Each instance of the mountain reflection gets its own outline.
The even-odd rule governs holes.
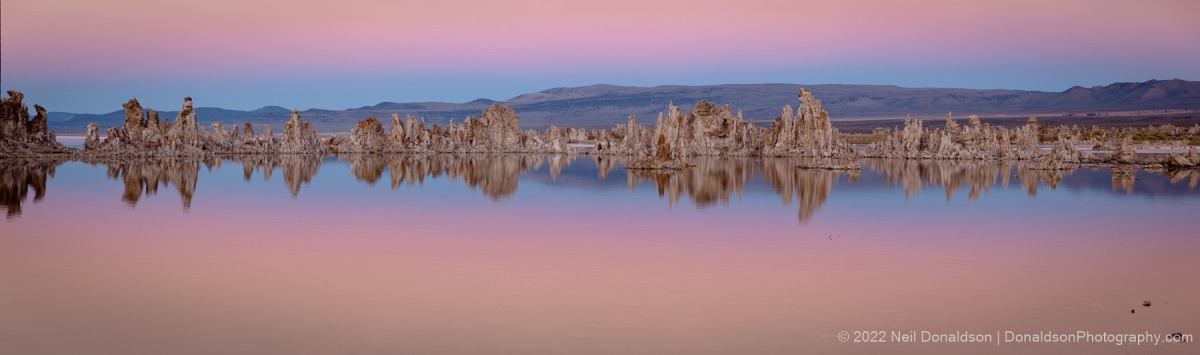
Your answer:
[[[514,195],[520,184],[546,185],[554,189],[585,188],[601,190],[625,189],[634,192],[648,185],[672,207],[684,199],[701,208],[724,205],[748,192],[775,194],[787,207],[796,201],[798,222],[803,225],[812,220],[831,197],[850,191],[894,191],[908,200],[928,190],[943,192],[948,204],[959,191],[966,191],[967,199],[975,201],[993,189],[1017,188],[1033,199],[1040,190],[1061,188],[1125,195],[1153,195],[1194,196],[1200,177],[1200,170],[1176,170],[1157,175],[1132,166],[1091,166],[1073,170],[1029,170],[1030,162],[870,159],[861,160],[862,171],[811,170],[798,168],[811,162],[803,158],[700,157],[689,160],[693,168],[676,172],[624,170],[631,157],[499,154],[453,154],[407,155],[358,154],[331,156],[308,155],[238,156],[219,158],[152,158],[88,161],[83,164],[104,167],[107,178],[124,183],[120,199],[132,207],[145,197],[172,186],[179,195],[183,211],[189,211],[202,169],[211,174],[227,165],[241,165],[243,180],[250,181],[258,173],[266,183],[278,174],[293,197],[322,169],[348,169],[352,178],[370,185],[386,180],[392,190],[421,187],[427,179],[457,180],[495,200]],[[47,183],[63,160],[8,159],[0,162],[0,196],[10,218],[21,214],[31,189],[36,203],[47,195]]]

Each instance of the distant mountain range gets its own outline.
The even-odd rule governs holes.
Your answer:
[[[429,124],[445,124],[451,120],[460,122],[469,115],[478,115],[487,107],[497,102],[514,108],[520,116],[522,128],[539,128],[554,125],[578,127],[606,127],[625,122],[628,115],[636,115],[640,123],[651,124],[671,101],[686,110],[699,100],[729,105],[750,120],[768,121],[779,115],[782,105],[798,105],[796,96],[801,86],[812,90],[834,119],[867,118],[898,118],[908,114],[916,116],[940,116],[951,110],[957,116],[1061,114],[1166,109],[1200,109],[1200,82],[1173,79],[1130,83],[1117,83],[1087,88],[1077,86],[1061,92],[940,88],[910,88],[888,85],[731,84],[727,85],[638,87],[603,85],[552,89],[522,95],[503,101],[480,99],[464,103],[426,102],[405,103],[387,102],[345,110],[310,109],[302,112],[302,117],[323,132],[347,132],[359,120],[374,116],[386,121],[394,113],[424,117]],[[277,106],[268,106],[252,111],[244,111],[205,107],[197,107],[197,117],[203,127],[217,121],[227,124],[251,121],[257,126],[268,122],[280,130],[291,109]],[[125,118],[122,110],[101,114],[48,113],[49,124],[61,134],[81,133],[90,121],[105,127],[121,124]],[[178,111],[160,111],[160,117],[173,119]]]

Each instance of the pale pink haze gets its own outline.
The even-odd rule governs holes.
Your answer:
[[[12,0],[3,2],[4,89],[24,89],[53,107],[110,107],[106,102],[171,90],[169,97],[189,95],[210,99],[201,105],[248,109],[287,102],[260,102],[295,97],[310,105],[327,105],[319,89],[356,90],[332,101],[351,108],[387,100],[467,101],[481,96],[499,100],[552,87],[604,83],[625,85],[710,84],[767,82],[875,84],[1052,90],[1154,79],[1200,79],[1200,47],[1194,37],[1200,30],[1200,2],[1169,0],[1134,1],[1046,0],[985,1],[667,0],[567,1],[544,0],[346,1],[221,0],[186,2],[139,0]]]
[[[651,66],[755,62],[774,65],[804,63],[816,65],[845,60],[877,60],[910,61],[931,58],[999,61],[1006,58],[1081,59],[1091,56],[1144,57],[1157,51],[1200,54],[1195,41],[1197,4],[1189,1],[752,1],[498,1],[248,1],[221,0],[186,3],[136,0],[94,1],[5,1],[5,47],[17,52],[4,65],[47,74],[101,71],[185,70],[219,73],[285,68],[297,70],[349,65],[356,70],[419,68],[436,70],[566,68],[594,65]]]

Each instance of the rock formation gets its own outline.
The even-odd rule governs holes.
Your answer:
[[[655,133],[657,138],[654,145],[654,151],[653,155],[641,158],[627,165],[627,169],[634,170],[664,170],[669,171],[686,169],[695,165],[687,163],[675,155],[667,141],[666,135],[662,133]]]
[[[276,144],[275,143],[275,138],[274,138],[270,124],[263,124],[262,144],[269,149],[274,149]]]
[[[694,156],[749,155],[750,149],[744,142],[746,125],[743,118],[732,114],[728,105],[720,106],[700,100],[693,106],[688,115],[684,116],[677,106],[671,105],[667,119],[662,126],[655,129],[666,138],[673,155],[680,157]]]
[[[1170,154],[1165,160],[1166,165],[1170,166],[1181,167],[1190,167],[1195,165],[1189,159],[1182,155],[1176,154]]]
[[[1076,148],[1074,139],[1067,137],[1059,137],[1053,148],[1038,161],[1039,162],[1030,169],[1039,170],[1073,170],[1078,167],[1079,163],[1091,161],[1095,160],[1091,154],[1082,153]]]
[[[280,139],[278,152],[283,153],[326,153],[326,148],[322,143],[317,132],[312,127],[310,122],[302,122],[299,110],[293,109],[288,120],[284,125],[283,133]]]
[[[183,146],[194,146],[199,144],[199,131],[198,124],[193,106],[191,97],[185,97],[181,110],[178,114],[176,120],[167,133],[167,141],[172,142],[176,147]]]
[[[828,114],[809,90],[802,88],[798,96],[801,104],[793,118],[791,106],[785,106],[766,137],[761,155],[766,156],[844,157],[852,157],[857,155],[851,146],[832,125]]]
[[[528,141],[531,146],[537,147],[541,147],[549,152],[556,153],[568,153],[573,152],[569,145],[571,133],[569,129],[552,125],[545,131],[544,135],[539,136],[536,131],[529,131],[525,136],[530,137]]]
[[[99,130],[93,123],[89,125],[84,144],[84,154],[88,156],[192,156],[204,154],[204,150],[198,139],[198,132],[190,98],[186,98],[179,116],[173,125],[168,121],[160,122],[157,112],[148,108],[143,108],[135,97],[122,105],[126,118],[122,125],[108,128],[106,136],[102,141],[99,137]]]
[[[33,118],[29,118],[29,109],[23,102],[24,97],[22,93],[9,90],[7,98],[0,98],[0,156],[17,157],[32,157],[50,154],[62,154],[70,152],[57,142],[55,133],[47,128],[46,110],[41,105],[34,105],[36,114]]]
[[[88,123],[84,144],[84,150],[95,150],[99,148],[101,143],[99,138],[98,127],[96,123]]]
[[[687,116],[678,106],[668,104],[668,112],[665,119],[661,114],[653,132],[650,136],[650,155],[660,159],[665,156],[660,150],[665,149],[669,151],[669,156],[675,158],[704,155],[749,155],[749,148],[742,141],[745,124],[743,119],[733,116],[728,106],[719,107],[714,104],[699,100]],[[642,144],[635,144],[634,148],[647,146]],[[636,128],[629,131],[638,131]]]
[[[124,122],[122,139],[130,143],[140,143],[143,139],[142,132],[147,126],[147,120],[143,109],[137,99],[133,98],[123,105],[126,117]]]
[[[30,120],[26,126],[26,138],[28,142],[38,145],[57,145],[55,133],[49,130],[47,124],[47,112],[42,106],[35,104],[35,116]]]
[[[333,137],[327,144],[331,152],[340,153],[345,153],[349,152],[358,153],[367,153],[376,152],[395,151],[398,147],[390,145],[392,141],[385,132],[382,125],[377,118],[373,116],[359,122],[352,130],[350,136],[346,137]],[[395,130],[398,117],[393,116],[393,128]]]
[[[1127,137],[1122,138],[1117,148],[1109,155],[1109,160],[1114,162],[1130,164],[1137,163],[1139,159],[1133,146],[1131,137],[1125,136]]]
[[[4,98],[0,98],[0,141],[7,143],[22,143],[27,141],[28,108],[23,102],[24,97],[22,93],[15,91],[8,91],[8,97]]]
[[[256,135],[253,129],[253,125],[249,122],[245,122],[243,128],[243,134],[242,143],[246,145],[254,145],[258,144],[262,139]]]
[[[402,149],[406,147],[406,138],[405,125],[398,115],[394,113],[391,118],[390,130],[387,139],[388,146],[397,147]],[[410,120],[411,116],[409,116]]]
[[[1189,151],[1186,155],[1176,154],[1170,154],[1164,161],[1164,165],[1178,168],[1183,167],[1194,167],[1200,165],[1200,154],[1198,154],[1195,147],[1189,147]]]
[[[482,117],[477,119],[469,118],[463,123],[468,134],[466,138],[476,144],[482,144],[487,151],[500,152],[520,151],[522,141],[521,137],[522,133],[519,128],[518,117],[515,111],[508,107],[497,104],[493,104],[484,111]]]

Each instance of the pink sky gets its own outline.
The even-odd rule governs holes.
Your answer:
[[[1198,42],[1200,3],[1192,1],[839,1],[725,0],[507,1],[332,1],[220,0],[186,3],[138,0],[12,0],[3,2],[3,87],[40,95],[60,106],[90,109],[84,97],[117,102],[130,96],[169,92],[174,103],[175,91],[202,97],[212,91],[205,106],[244,108],[286,103],[268,95],[252,95],[260,101],[241,101],[215,93],[237,86],[299,99],[322,94],[293,88],[300,83],[352,91],[347,97],[294,105],[348,107],[389,101],[499,99],[551,87],[604,83],[638,85],[778,82],[895,84],[907,86],[989,87],[1060,90],[1073,86],[1173,78],[1200,79]]]

